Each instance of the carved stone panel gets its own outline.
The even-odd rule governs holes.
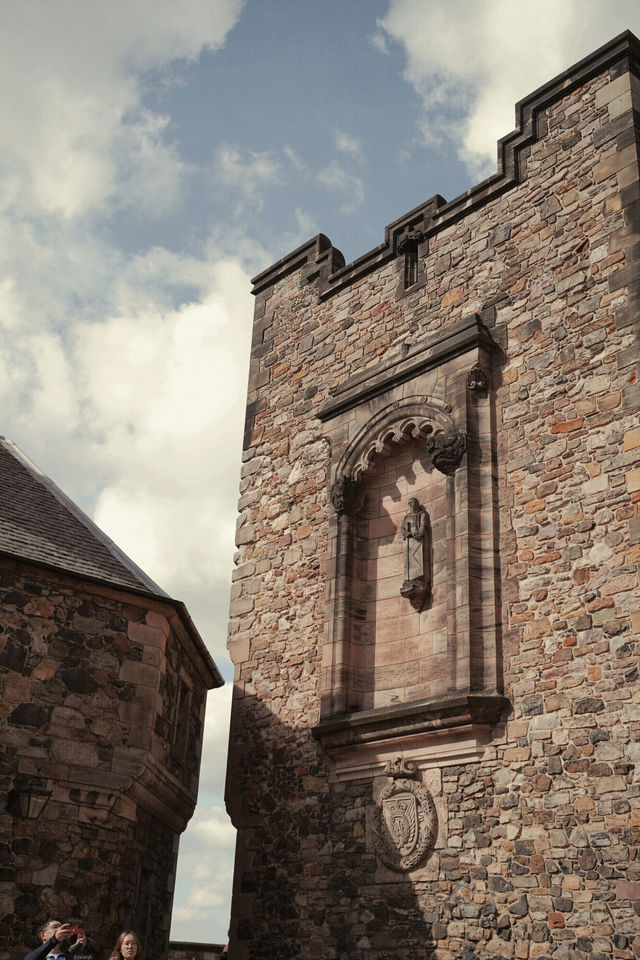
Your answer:
[[[438,835],[438,819],[434,800],[428,789],[416,779],[417,769],[416,764],[400,757],[387,763],[385,774],[393,779],[379,793],[375,804],[373,833],[376,856],[383,865],[396,872],[409,872],[423,865],[433,851]]]

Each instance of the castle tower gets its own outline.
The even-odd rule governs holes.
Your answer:
[[[1,917],[0,960],[11,960],[36,947],[36,929],[49,917],[83,922],[97,960],[107,955],[123,927],[135,929],[150,957],[167,955],[179,839],[194,811],[197,795],[207,691],[224,683],[183,603],[172,599],[139,568],[9,440],[0,437],[0,784],[3,794],[0,822]],[[49,799],[38,817],[26,816],[17,799],[35,780]]]
[[[438,195],[386,227],[384,244],[348,265],[326,237],[317,236],[258,276],[229,640],[236,671],[226,801],[238,835],[231,946],[234,958],[277,956],[354,960],[498,957],[633,957],[638,952],[640,782],[638,778],[640,714],[637,635],[640,624],[640,449],[638,363],[638,276],[640,44],[625,33],[518,103],[516,129],[500,141],[498,173],[449,203]]]

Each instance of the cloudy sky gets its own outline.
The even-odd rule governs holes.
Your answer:
[[[438,192],[450,200],[495,169],[496,140],[514,127],[514,102],[628,27],[640,35],[640,14],[633,0],[179,0],[0,0],[0,433],[10,437],[167,591],[185,602],[226,679],[233,675],[224,645],[252,306],[249,278],[321,230],[351,261],[383,241],[385,225]],[[222,805],[229,686],[210,695],[199,808],[182,841],[172,934],[175,939],[219,941],[226,939],[234,837]]]

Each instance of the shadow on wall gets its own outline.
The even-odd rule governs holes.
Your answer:
[[[11,944],[0,948],[0,960],[20,960],[39,945],[37,930],[48,917],[78,921],[87,932],[94,960],[107,958],[122,929],[139,931],[144,956],[161,951],[166,943],[164,930],[147,922],[166,899],[167,874],[145,867],[146,842],[154,835],[159,853],[164,851],[167,871],[173,870],[174,854],[173,833],[142,811],[138,811],[138,830],[145,839],[141,842],[133,825],[130,831],[117,832],[98,827],[95,823],[76,824],[71,832],[51,807],[53,816],[34,821],[10,815],[0,820],[3,829],[0,844],[0,874],[11,897],[0,921]],[[134,890],[135,906],[128,894]]]
[[[233,715],[227,786],[227,808],[238,831],[234,880],[230,953],[235,958],[262,960],[266,956],[339,958],[343,960],[429,960],[434,956],[433,924],[452,910],[450,885],[437,883],[439,852],[432,853],[427,862],[411,874],[391,871],[382,865],[374,850],[374,814],[381,781],[390,784],[388,776],[332,783],[329,760],[309,727],[295,729],[278,720],[256,696],[237,698]]]

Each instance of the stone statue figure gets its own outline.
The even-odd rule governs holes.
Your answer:
[[[400,529],[404,543],[404,580],[400,593],[410,599],[415,609],[421,609],[424,601],[431,588],[430,564],[431,544],[429,516],[426,510],[413,496],[408,503],[409,509],[402,522]]]

